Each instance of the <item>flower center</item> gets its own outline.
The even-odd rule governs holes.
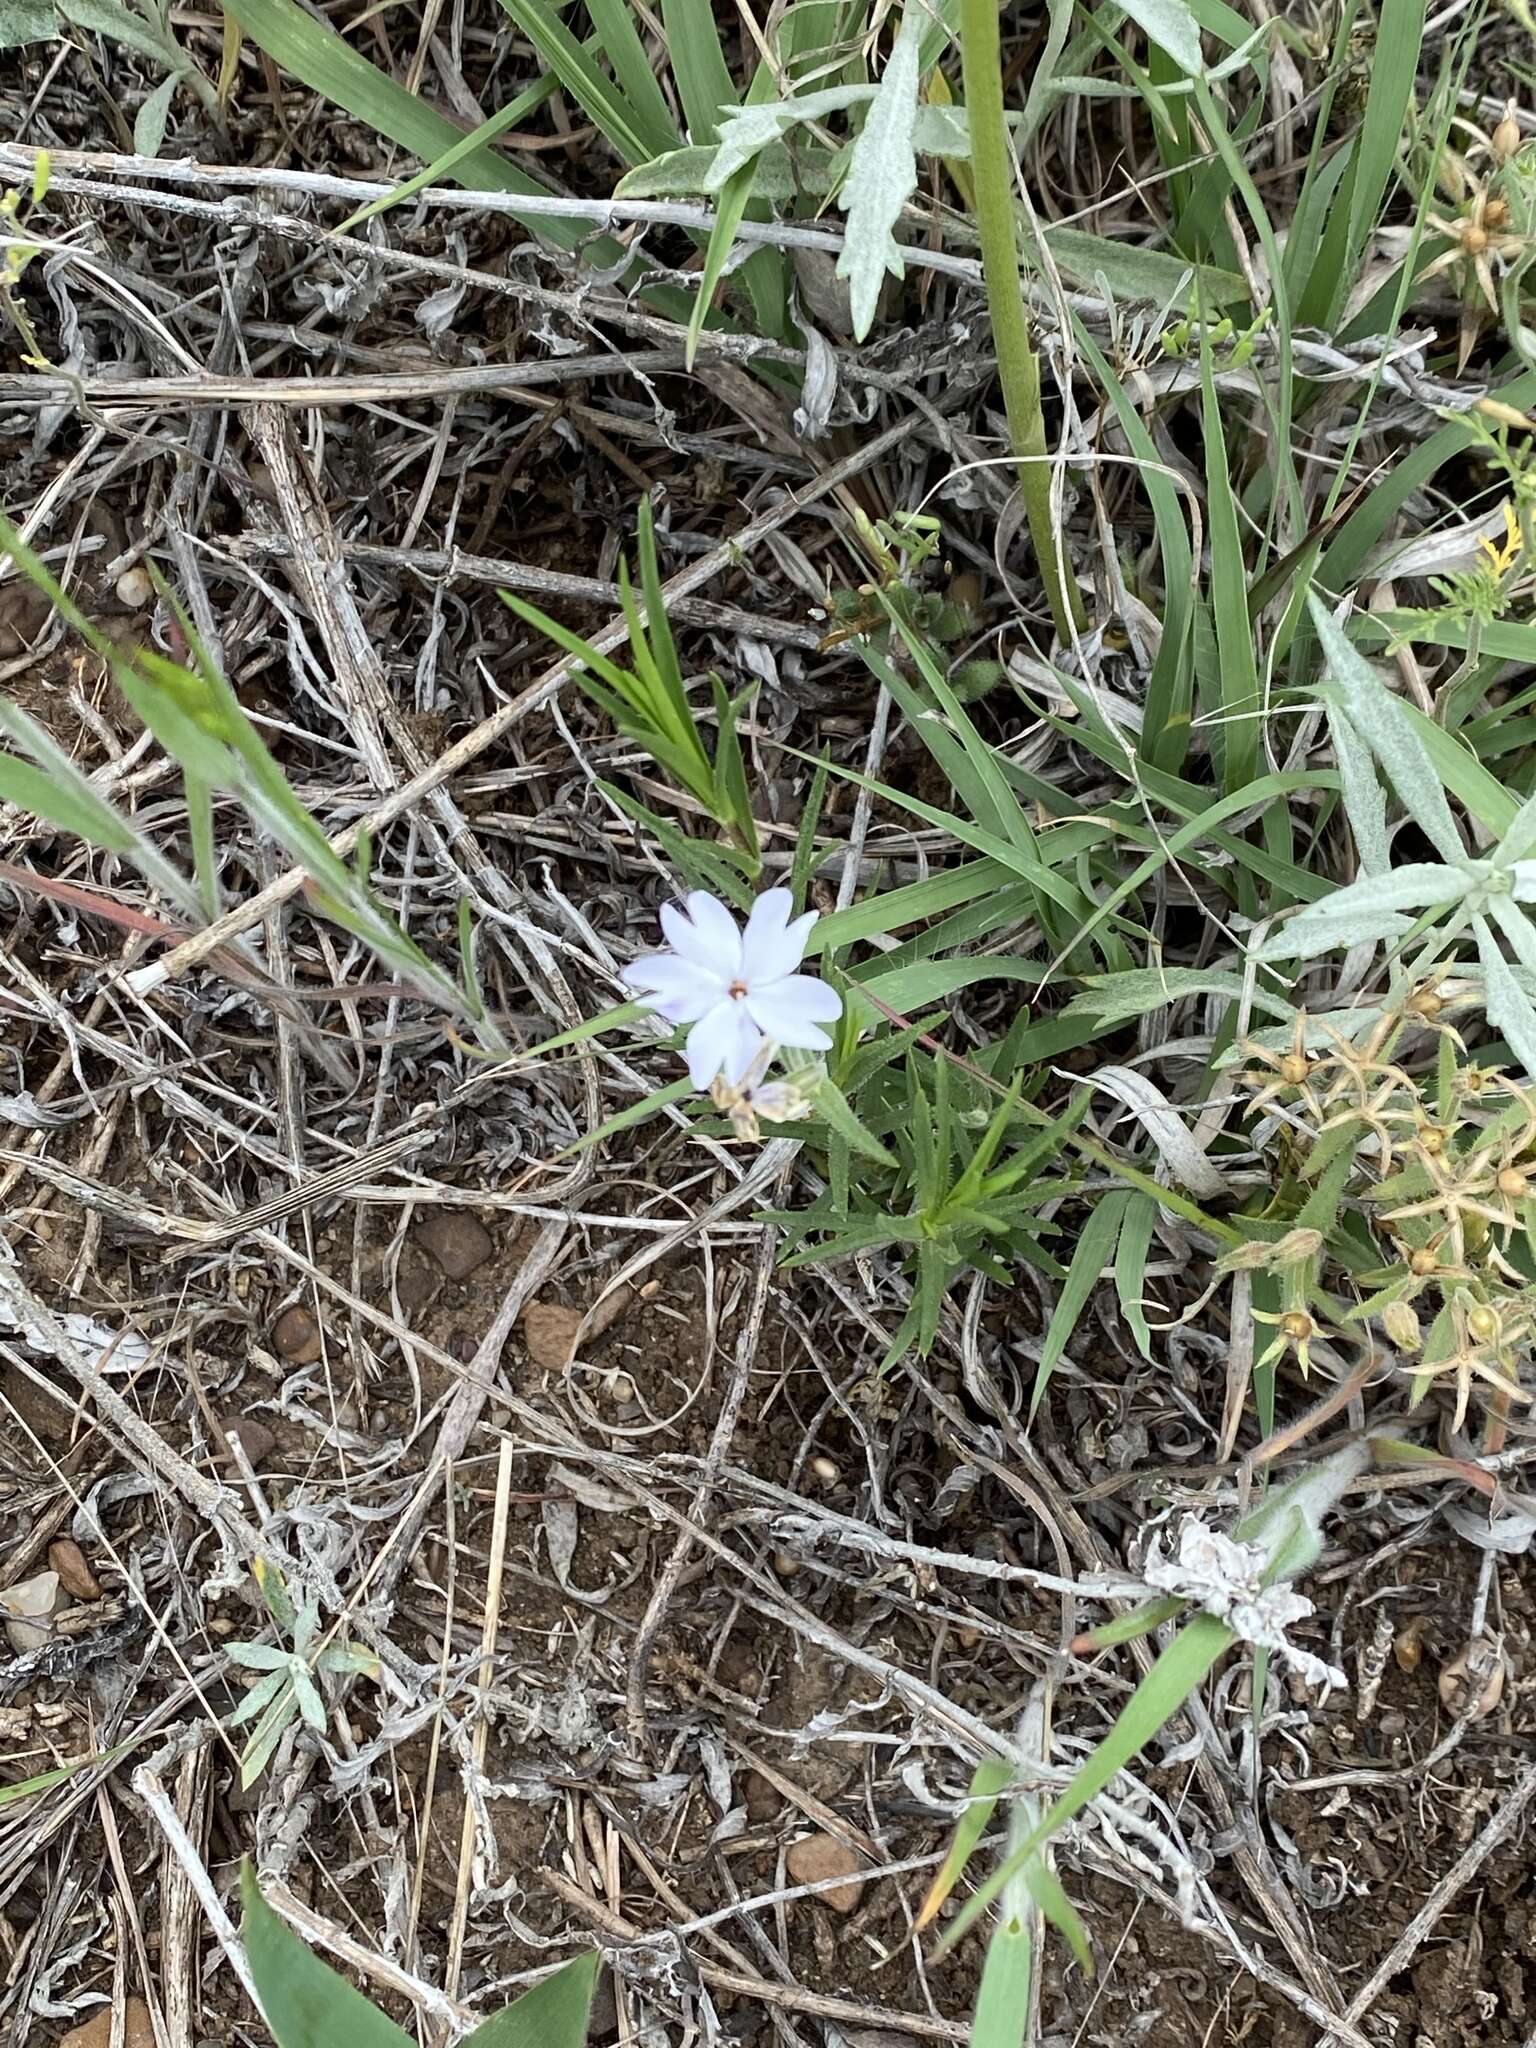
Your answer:
[[[731,982],[728,989],[728,994],[732,999],[739,1000],[745,998],[749,992],[748,985],[744,980],[736,979]]]

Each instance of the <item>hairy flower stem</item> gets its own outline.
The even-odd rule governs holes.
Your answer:
[[[961,0],[962,73],[969,124],[976,215],[999,374],[1032,539],[1058,637],[1067,642],[1086,622],[1077,587],[1065,576],[1051,499],[1051,468],[1043,421],[1039,363],[1030,339],[1019,270],[1013,190],[1014,166],[1004,118],[998,0]]]

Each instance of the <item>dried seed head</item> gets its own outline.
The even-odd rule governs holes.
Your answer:
[[[1410,1353],[1416,1353],[1421,1346],[1422,1336],[1419,1319],[1411,1305],[1403,1301],[1389,1303],[1382,1313],[1382,1323],[1388,1337],[1398,1350]]]
[[[1279,1063],[1279,1071],[1282,1079],[1290,1086],[1300,1086],[1305,1082],[1310,1071],[1310,1061],[1305,1054],[1293,1052],[1283,1056]]]
[[[1519,150],[1522,139],[1521,130],[1515,114],[1515,103],[1512,99],[1508,104],[1504,115],[1494,129],[1490,138],[1493,154],[1500,163],[1507,163]]]
[[[1448,199],[1459,204],[1466,194],[1468,183],[1463,159],[1458,153],[1447,148],[1441,151],[1436,168],[1436,183]]]
[[[1428,1624],[1428,1616],[1420,1614],[1411,1618],[1399,1632],[1393,1642],[1393,1655],[1399,1669],[1406,1674],[1410,1674],[1419,1668],[1423,1654],[1423,1636]]]
[[[1416,1277],[1422,1278],[1433,1274],[1438,1266],[1438,1259],[1435,1252],[1427,1248],[1418,1248],[1411,1253],[1408,1260],[1410,1272]]]
[[[1409,1012],[1426,1020],[1434,1020],[1444,1008],[1443,1000],[1434,986],[1428,986],[1415,992],[1408,1000],[1406,1007]]]
[[[1273,1248],[1273,1259],[1278,1266],[1313,1259],[1321,1249],[1324,1241],[1322,1233],[1314,1229],[1302,1227],[1293,1230],[1275,1244]]]
[[[1437,1156],[1443,1152],[1447,1133],[1442,1127],[1427,1124],[1418,1132],[1418,1142],[1423,1151],[1433,1156]]]
[[[1523,1200],[1528,1196],[1530,1189],[1528,1176],[1517,1168],[1507,1167],[1498,1172],[1496,1185],[1499,1193],[1512,1200]]]
[[[1505,1664],[1501,1646],[1494,1640],[1484,1637],[1471,1644],[1455,1658],[1442,1667],[1437,1683],[1442,1703],[1458,1720],[1478,1721],[1494,1711],[1502,1698],[1505,1682]]]
[[[1474,222],[1467,225],[1462,231],[1460,238],[1460,246],[1464,254],[1474,257],[1485,252],[1488,246],[1489,236],[1485,228]]]
[[[1503,230],[1508,224],[1510,217],[1510,207],[1504,199],[1494,199],[1487,202],[1483,210],[1482,226],[1492,233]]]
[[[1285,1337],[1295,1345],[1306,1342],[1317,1334],[1317,1326],[1311,1316],[1301,1311],[1289,1311],[1281,1316],[1279,1326]]]
[[[1467,1317],[1467,1327],[1470,1335],[1480,1344],[1491,1343],[1497,1339],[1501,1330],[1500,1319],[1496,1311],[1487,1305],[1479,1304],[1469,1311]]]

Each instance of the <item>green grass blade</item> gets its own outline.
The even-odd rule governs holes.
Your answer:
[[[501,0],[505,10],[534,47],[541,61],[552,71],[593,124],[604,134],[627,164],[636,165],[676,147],[681,139],[662,110],[663,119],[658,123],[653,108],[641,108],[601,68],[592,55],[545,0]],[[641,49],[638,64],[654,89],[655,83]],[[604,18],[609,28],[615,27],[609,11]],[[605,40],[603,28],[599,27],[599,40]]]
[[[732,175],[715,197],[716,212],[705,254],[700,283],[689,320],[685,345],[685,367],[692,370],[700,335],[713,303],[714,296],[751,197],[754,168],[750,162]]]
[[[718,111],[739,104],[739,96],[723,54],[715,12],[709,0],[662,0],[661,12],[669,56],[692,144],[712,144],[718,139]]]
[[[39,1795],[68,1782],[82,1771],[93,1766],[111,1764],[132,1748],[132,1743],[123,1743],[105,1752],[88,1754],[52,1770],[19,1782],[0,1786],[0,1810]]]
[[[1219,700],[1211,709],[1218,721],[1212,734],[1212,747],[1223,785],[1229,792],[1255,779],[1259,767],[1260,689],[1252,631],[1247,611],[1247,578],[1240,524],[1227,461],[1225,428],[1216,394],[1209,343],[1202,345],[1201,366],[1208,517],[1210,522],[1211,604],[1219,653]]]
[[[465,2037],[460,2048],[581,2048],[587,2037],[590,2009],[602,1959],[595,1950],[574,1959],[523,1994],[500,2013],[487,2020]]]
[[[654,68],[634,22],[639,11],[630,0],[586,0],[587,10],[603,52],[635,116],[648,158],[676,148],[682,140],[671,110],[656,78]],[[669,47],[667,56],[676,64]]]
[[[947,1929],[939,1952],[947,1952],[975,1923],[1045,1842],[1088,1805],[1182,1707],[1234,1639],[1233,1632],[1213,1616],[1200,1615],[1191,1620],[1164,1650],[1143,1678],[1109,1732],[1029,1837],[969,1900]]]
[[[1147,1195],[1135,1194],[1127,1205],[1116,1249],[1114,1269],[1114,1281],[1121,1310],[1141,1354],[1150,1361],[1153,1355],[1144,1302],[1146,1261],[1157,1216],[1157,1204]]]
[[[241,1868],[242,1934],[261,2006],[278,2048],[373,2048],[413,2048],[413,2040],[309,1949],[264,1901],[249,1859]]]
[[[463,137],[424,168],[390,192],[371,201],[341,222],[335,232],[344,235],[368,220],[414,197],[417,193],[452,177],[458,169],[532,112],[547,99],[557,83],[552,74],[545,74],[535,84]]]
[[[1396,175],[1405,124],[1412,103],[1426,21],[1426,0],[1393,0],[1389,11],[1384,9],[1369,68],[1369,85],[1349,215],[1350,230],[1345,275],[1353,281],[1377,226],[1388,187]]]
[[[251,39],[283,68],[347,112],[431,164],[464,141],[463,132],[378,68],[322,21],[291,0],[223,0],[227,10]],[[453,181],[469,188],[517,194],[542,194],[545,188],[484,147],[455,165]],[[597,223],[540,217],[524,223],[533,234],[569,251],[586,242]],[[593,261],[606,264],[620,256],[618,245],[607,238],[589,250]]]
[[[1028,2019],[1030,1982],[1033,1959],[1029,1920],[1025,1913],[1007,1911],[991,1932],[976,1997],[969,2048],[1021,2048]]]
[[[1131,1196],[1128,1190],[1118,1190],[1100,1197],[1082,1230],[1064,1284],[1043,1340],[1030,1402],[1030,1418],[1035,1416],[1055,1368],[1105,1265],[1110,1263]]]
[[[1002,1758],[986,1758],[975,1768],[966,1803],[958,1820],[951,1845],[919,1911],[915,1925],[918,1932],[931,1923],[952,1891],[993,1815],[1000,1795],[1011,1779],[1012,1767]]]

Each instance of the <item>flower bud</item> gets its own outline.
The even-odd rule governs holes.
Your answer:
[[[1507,163],[1518,151],[1521,145],[1522,133],[1515,115],[1515,103],[1512,99],[1508,104],[1503,117],[1493,130],[1490,140],[1494,156],[1499,163]]]
[[[1389,1339],[1398,1350],[1408,1353],[1415,1353],[1421,1348],[1422,1334],[1419,1318],[1407,1301],[1397,1301],[1388,1304],[1383,1310],[1381,1318],[1384,1329]]]

